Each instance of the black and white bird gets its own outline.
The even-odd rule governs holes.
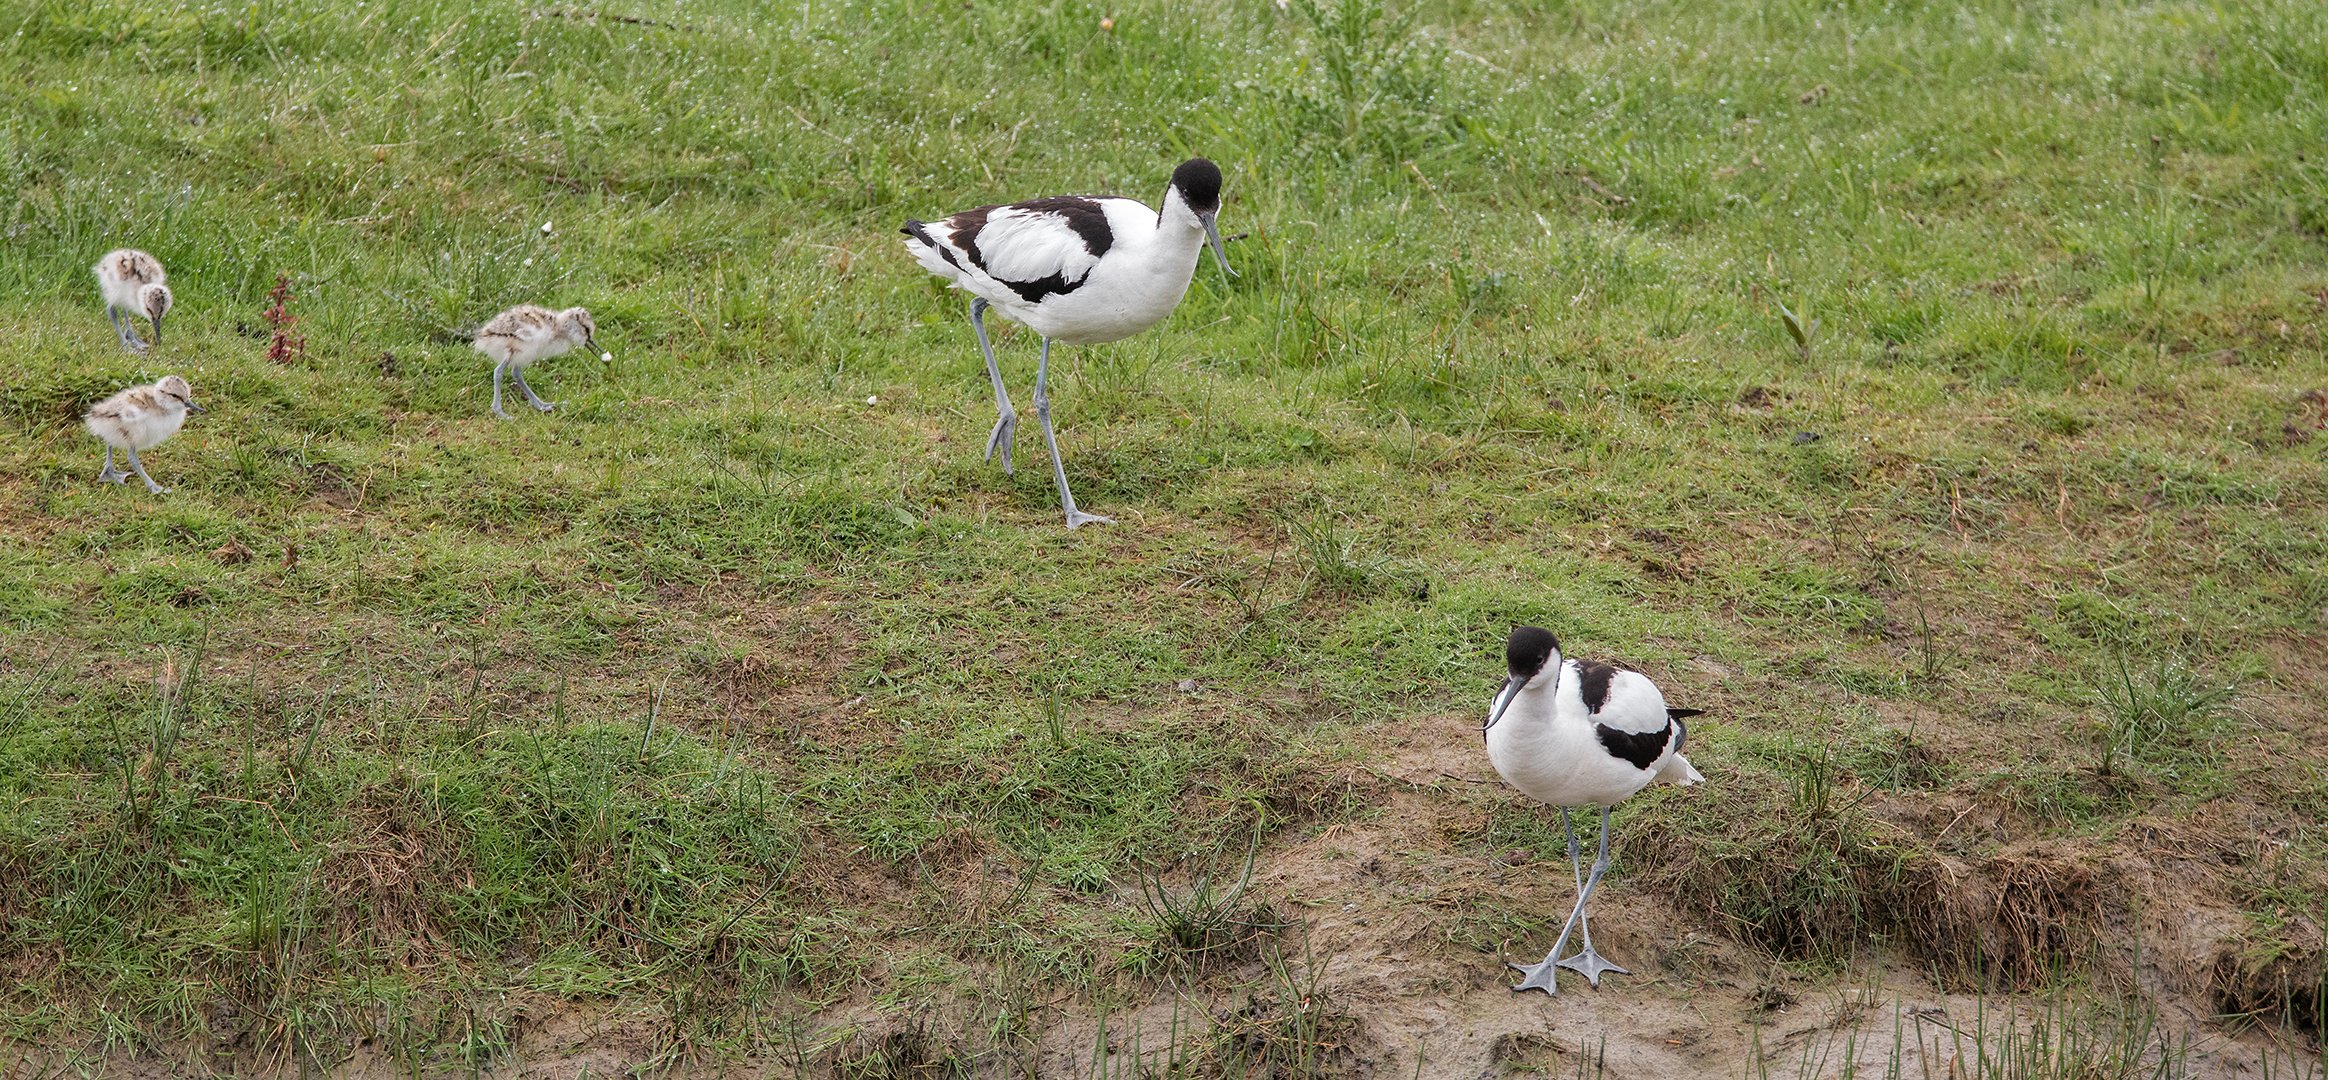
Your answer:
[[[540,399],[525,381],[524,368],[534,362],[566,353],[578,344],[598,353],[594,322],[589,310],[579,307],[556,311],[529,304],[521,304],[497,315],[475,331],[473,347],[495,361],[491,411],[498,419],[510,419],[502,407],[503,372],[511,373],[524,397],[540,412],[550,412],[557,404]],[[600,352],[601,361],[611,361],[611,353]]]
[[[109,252],[93,267],[109,317],[123,346],[133,352],[144,352],[148,347],[123,320],[122,313],[149,319],[153,328],[153,344],[159,345],[163,317],[170,311],[173,303],[172,293],[165,283],[166,273],[161,263],[153,256],[140,250],[124,248]]]
[[[1213,162],[1197,157],[1180,164],[1172,174],[1160,211],[1122,197],[1063,196],[973,209],[933,222],[907,220],[905,247],[926,269],[973,295],[970,316],[996,396],[998,416],[987,445],[988,461],[999,451],[1005,472],[1012,472],[1012,443],[1017,421],[983,325],[983,314],[989,306],[1042,336],[1034,402],[1054,467],[1054,477],[1070,528],[1112,519],[1077,509],[1058,452],[1047,390],[1047,362],[1052,340],[1082,345],[1115,341],[1141,332],[1171,314],[1189,287],[1201,246],[1209,243],[1224,274],[1231,275],[1216,228],[1223,174]]]
[[[1685,719],[1703,710],[1669,708],[1658,687],[1644,674],[1602,661],[1565,658],[1554,634],[1542,628],[1520,625],[1507,640],[1508,680],[1496,697],[1483,730],[1490,760],[1505,782],[1540,802],[1559,807],[1577,880],[1577,900],[1559,938],[1540,964],[1511,966],[1524,975],[1515,991],[1538,989],[1556,995],[1555,967],[1581,971],[1594,987],[1603,973],[1630,973],[1600,956],[1592,945],[1586,912],[1589,898],[1608,867],[1609,813],[1615,804],[1659,780],[1688,786],[1704,779],[1681,753],[1686,740]],[[1600,853],[1586,877],[1569,809],[1594,806],[1601,808]],[[1572,931],[1582,931],[1582,950],[1561,960]]]

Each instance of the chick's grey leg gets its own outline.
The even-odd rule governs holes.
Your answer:
[[[556,403],[545,402],[532,391],[524,378],[523,367],[512,368],[512,374],[517,385],[526,398],[537,410],[545,413],[551,411],[555,407]]]
[[[135,473],[146,485],[151,493],[158,494],[166,493],[169,489],[158,485],[145,470],[133,446],[124,448],[131,466]]]
[[[125,349],[134,352],[144,352],[147,347],[146,343],[137,337],[132,329],[120,316],[116,308],[108,304],[107,313],[117,332],[117,337]]]
[[[105,457],[104,466],[97,478],[99,482],[125,483],[129,475],[115,467],[113,459],[113,446],[108,442],[105,446]]]

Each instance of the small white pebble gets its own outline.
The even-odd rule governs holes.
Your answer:
[[[878,404],[878,399],[877,395],[869,395],[865,400],[866,405],[874,405]]]
[[[602,352],[601,357],[602,362],[611,362],[612,356],[611,352]]]
[[[523,260],[522,265],[528,267],[532,266],[534,260],[529,257]]]
[[[540,232],[546,235],[552,233],[552,222],[546,221],[540,226]]]

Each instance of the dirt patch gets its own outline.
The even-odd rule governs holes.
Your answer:
[[[726,654],[696,662],[695,679],[721,728],[794,743],[808,737],[831,745],[855,745],[885,736],[886,729],[869,728],[854,719],[866,702],[851,690],[846,674],[860,664],[862,635],[844,618],[838,599],[820,591],[783,603],[737,596],[743,587],[733,581],[720,590],[719,611],[704,610],[703,617],[732,629]]]
[[[2016,991],[2033,991],[2093,964],[2104,912],[2102,881],[2094,870],[2060,854],[2039,849],[1974,861],[1934,856],[1913,861],[1896,888],[1881,893],[1893,908],[1902,942],[1957,985],[1995,987]]]
[[[416,1075],[468,1072],[498,1080],[580,1080],[585,1077],[620,1076],[669,1058],[665,1024],[648,1012],[589,1003],[571,1003],[545,999],[518,1002],[501,1014],[455,1016],[450,1022],[475,1028],[488,1052],[472,1064],[450,1057],[417,1060],[388,1051],[379,1039],[358,1040],[344,1060],[325,1066],[330,1075],[348,1080],[388,1080]]]
[[[1096,1045],[1108,1045],[1111,1060],[1157,1062],[1162,1047],[1191,1042],[1247,1068],[1309,1058],[1325,1076],[1480,1075],[1606,1057],[1613,1077],[1630,1061],[1640,1075],[1695,1075],[1704,1061],[1708,1019],[1662,990],[1627,994],[1623,976],[1594,992],[1578,978],[1557,998],[1513,994],[1495,949],[1450,940],[1449,925],[1467,919],[1504,926],[1505,910],[1527,910],[1554,921],[1565,912],[1572,884],[1565,867],[1508,864],[1476,851],[1484,818],[1500,794],[1478,743],[1476,722],[1466,714],[1386,726],[1368,741],[1377,761],[1340,778],[1374,813],[1317,829],[1283,831],[1260,852],[1253,888],[1295,921],[1277,939],[1275,956],[1103,1018],[1091,1013],[1068,1016],[1041,1040],[1041,1075],[1088,1074]],[[1690,933],[1639,891],[1604,891],[1602,947],[1625,954],[1655,987],[1662,959],[1723,947]],[[1747,967],[1698,955],[1683,964],[1694,973]],[[1522,951],[1549,946],[1549,936],[1510,943]]]
[[[441,907],[453,889],[473,885],[459,869],[465,863],[454,849],[458,833],[426,815],[431,804],[409,774],[398,774],[357,794],[348,810],[346,836],[330,845],[315,878],[333,916],[331,929],[341,940],[350,941],[381,959],[410,966],[441,960],[444,949],[438,929],[446,919]]]
[[[1878,965],[1835,979],[1770,964],[1767,955],[1710,931],[1719,926],[1676,908],[1642,868],[1659,850],[1643,833],[1619,837],[1618,872],[1595,897],[1595,937],[1602,950],[1637,973],[1609,976],[1597,990],[1570,974],[1557,997],[1513,993],[1502,951],[1530,960],[1549,943],[1574,889],[1567,867],[1517,851],[1488,850],[1482,821],[1525,801],[1493,783],[1471,718],[1462,714],[1386,726],[1367,741],[1376,761],[1353,774],[1351,785],[1375,810],[1359,820],[1279,833],[1260,853],[1254,888],[1294,920],[1277,938],[1275,956],[1101,1012],[1068,1006],[1044,1032],[1031,1065],[1038,1075],[1091,1075],[1101,1068],[1162,1067],[1221,1049],[1285,1000],[1306,1000],[1320,1018],[1310,1031],[1323,1076],[1493,1076],[1534,1069],[1622,1078],[1752,1074],[1756,1049],[1788,1075],[1833,1075],[1849,1042],[1862,1063],[1898,1052],[1906,1075],[1945,1075],[1959,1048],[1954,1029],[1997,1024],[2009,1000],[1943,991],[1915,967]],[[1940,913],[1983,936],[1983,955],[2004,958],[2005,981],[2054,974],[2049,958],[2096,933],[2115,880],[2107,869],[2035,847],[1973,863],[1931,860],[1954,879],[1901,884],[1937,892],[1949,906]],[[2258,1045],[2215,1042],[2216,1061],[2252,1061]],[[2002,1022],[2032,1024],[2038,1015],[2022,1008]]]
[[[2308,919],[2297,919],[2258,941],[2252,938],[2225,944],[2209,970],[2209,998],[2220,1016],[2292,1029],[2317,1041],[2328,1035],[2328,946],[2319,926]]]

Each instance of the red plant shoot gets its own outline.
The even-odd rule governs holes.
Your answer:
[[[273,330],[266,357],[279,364],[289,364],[294,358],[305,360],[305,337],[292,330],[298,319],[287,310],[292,297],[288,275],[279,274],[277,284],[268,296],[271,305],[261,316]]]

